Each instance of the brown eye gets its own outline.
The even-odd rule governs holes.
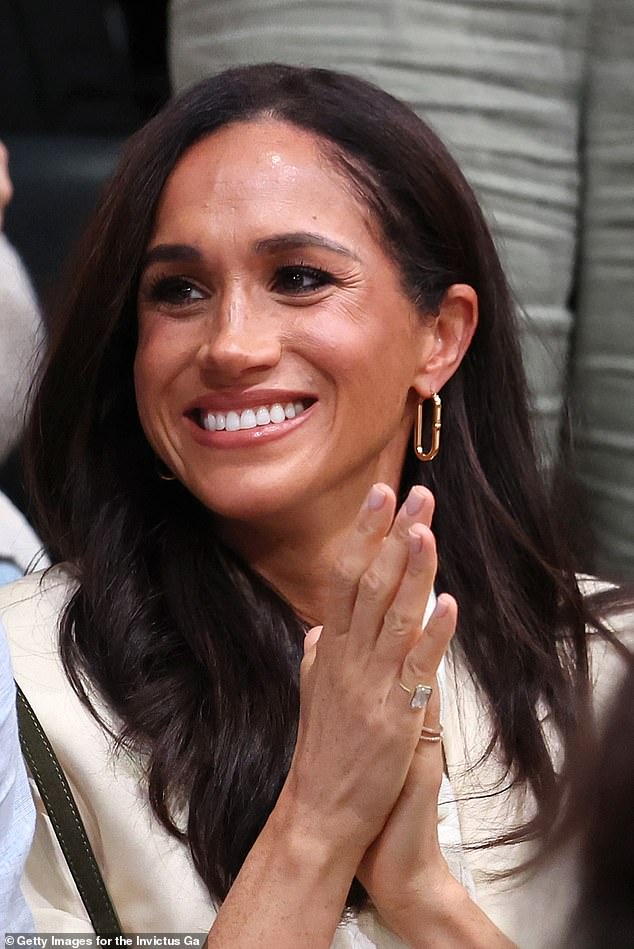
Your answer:
[[[303,266],[286,266],[277,271],[273,284],[274,289],[283,293],[300,294],[313,292],[332,282],[332,278],[330,274],[318,268]]]
[[[181,277],[160,277],[150,287],[149,296],[152,301],[174,305],[183,305],[204,299],[205,295],[193,282]]]

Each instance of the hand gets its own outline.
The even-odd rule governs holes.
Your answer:
[[[418,743],[424,713],[412,709],[400,683],[432,682],[449,636],[421,636],[421,619],[432,588],[436,567],[435,541],[429,527],[433,506],[431,493],[417,486],[394,519],[395,499],[390,487],[376,485],[359,515],[349,541],[341,555],[330,586],[329,606],[318,646],[309,637],[307,654],[302,664],[300,719],[294,758],[280,800],[286,812],[320,848],[326,840],[338,858],[349,862],[353,874],[365,851],[382,830],[404,786]]]
[[[13,195],[13,189],[8,169],[8,151],[5,145],[0,140],[0,230],[3,228],[4,212]]]
[[[466,890],[452,875],[440,849],[438,838],[438,798],[443,774],[442,743],[422,740],[418,743],[401,793],[382,831],[366,852],[356,872],[384,921],[413,949],[432,949],[439,945],[452,949],[514,949],[514,945],[470,898]],[[438,600],[436,609],[420,638],[420,643],[429,642],[430,670],[440,647],[446,649],[455,631],[458,605],[450,595],[443,594]],[[424,726],[437,734],[440,730],[440,701],[437,687],[426,709]],[[318,631],[310,631],[311,641]]]
[[[394,924],[393,917],[406,917],[414,903],[420,903],[422,893],[433,893],[436,900],[444,883],[453,891],[455,882],[451,876],[438,842],[438,799],[443,771],[442,744],[421,738],[418,743],[401,793],[382,831],[365,853],[356,874],[386,922]],[[421,635],[421,639],[433,640],[446,650],[455,630],[458,606],[453,598],[445,594],[438,598],[437,607]],[[434,673],[427,679],[436,685],[424,716],[424,726],[437,734],[440,730],[440,701]],[[310,629],[306,637],[305,653],[313,656],[323,627]]]
[[[381,833],[365,853],[356,873],[384,920],[396,931],[403,930],[401,921],[411,918],[412,906],[417,905],[420,914],[420,904],[426,897],[438,905],[447,905],[442,895],[444,889],[453,892],[456,885],[440,849],[438,838],[438,799],[443,773],[442,744],[421,738],[417,745],[403,789]],[[439,648],[446,649],[455,631],[457,616],[457,604],[451,596],[444,594],[438,598],[436,609],[421,636],[421,641],[434,640]],[[425,712],[424,727],[440,733],[440,701],[437,685]],[[430,646],[430,655],[435,655]]]

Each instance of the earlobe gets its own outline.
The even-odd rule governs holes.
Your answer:
[[[434,330],[434,345],[421,366],[415,382],[415,388],[422,397],[429,397],[433,391],[437,393],[457,369],[469,347],[478,324],[478,301],[476,291],[468,284],[453,284],[447,290],[442,301],[436,318]]]

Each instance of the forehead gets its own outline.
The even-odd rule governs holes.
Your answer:
[[[156,224],[159,229],[168,222],[193,222],[193,215],[207,214],[210,219],[226,225],[226,214],[257,224],[258,218],[276,217],[284,227],[306,226],[307,221],[337,229],[358,230],[367,236],[376,237],[371,211],[358,194],[354,185],[329,155],[328,143],[314,134],[278,120],[262,118],[228,125],[193,145],[180,159],[168,179],[160,199]]]

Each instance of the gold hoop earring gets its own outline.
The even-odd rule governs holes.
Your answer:
[[[420,398],[418,403],[413,445],[415,454],[420,461],[427,462],[432,460],[438,453],[440,445],[441,417],[441,408],[442,406],[440,396],[436,393],[432,393],[431,397],[432,405],[431,434],[431,441],[430,448],[425,452],[423,445],[424,405],[426,399]]]
[[[177,480],[176,476],[171,473],[167,467],[163,463],[160,459],[156,458],[155,462],[156,472],[160,480],[167,481],[173,481]],[[162,468],[169,473],[163,473]]]

